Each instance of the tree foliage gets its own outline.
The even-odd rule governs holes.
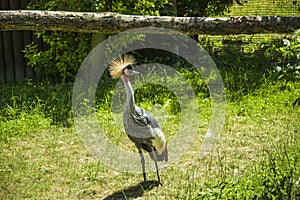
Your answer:
[[[200,16],[205,17],[214,16],[224,14],[224,12],[228,10],[233,4],[235,2],[239,3],[237,4],[242,4],[242,0],[200,0],[202,1],[194,0],[188,0],[184,1],[177,1],[177,5],[175,5],[176,10],[177,12],[177,16],[181,16],[198,17]]]
[[[102,0],[94,0],[92,1],[93,5],[93,10],[101,12],[113,12],[121,14],[138,15],[156,15],[156,16],[160,15],[160,10],[162,10],[167,4],[168,6],[168,0],[150,0],[152,1],[146,0],[137,1],[129,0],[118,0],[114,1]]]

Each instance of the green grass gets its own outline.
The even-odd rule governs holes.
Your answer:
[[[227,102],[227,112],[226,123],[220,139],[211,153],[204,158],[200,158],[198,150],[208,125],[210,109],[209,99],[202,99],[200,103],[201,111],[201,120],[197,138],[189,150],[180,160],[161,170],[161,175],[165,186],[150,188],[144,191],[138,186],[142,179],[142,175],[114,170],[100,163],[87,151],[72,125],[66,128],[60,125],[51,125],[51,118],[42,114],[44,108],[42,104],[34,110],[25,108],[28,104],[19,109],[17,114],[8,119],[2,120],[0,124],[1,145],[0,162],[0,199],[9,199],[31,198],[38,199],[71,199],[80,198],[89,199],[93,198],[102,199],[109,197],[141,197],[141,199],[264,199],[275,199],[281,197],[286,198],[290,194],[295,198],[300,195],[300,168],[299,164],[300,136],[300,110],[299,106],[292,107],[293,102],[300,92],[300,83],[292,83],[283,90],[281,83],[269,84],[262,85],[260,89],[250,93],[236,101]],[[177,119],[172,118],[164,124],[163,129],[168,138],[176,129],[173,125]],[[125,134],[120,131],[115,142],[124,141],[130,144]],[[108,116],[106,127],[116,131],[115,125]],[[150,180],[156,180],[155,172],[148,174]],[[100,111],[98,115],[109,116],[108,112]],[[128,150],[134,147],[129,145]],[[117,143],[122,146],[123,142]],[[286,187],[288,182],[290,188]]]

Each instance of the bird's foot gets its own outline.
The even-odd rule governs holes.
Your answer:
[[[163,186],[164,184],[160,181],[158,181],[157,184],[157,186]]]

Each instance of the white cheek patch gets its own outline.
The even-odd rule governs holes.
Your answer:
[[[129,75],[129,70],[128,69],[124,69],[124,73],[125,75]]]

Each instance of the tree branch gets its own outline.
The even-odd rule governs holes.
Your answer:
[[[0,30],[56,30],[80,32],[99,32],[109,34],[113,34],[135,28],[150,27],[148,26],[159,27],[176,30],[188,34],[206,34],[217,35],[240,34],[269,33],[289,33],[300,28],[300,17],[278,17],[274,16],[270,17],[261,17],[257,16],[249,17],[235,17],[215,18],[193,17],[180,17],[158,16],[123,15],[114,13],[102,13],[80,12],[46,11],[20,10],[10,10],[8,11],[0,11]]]

